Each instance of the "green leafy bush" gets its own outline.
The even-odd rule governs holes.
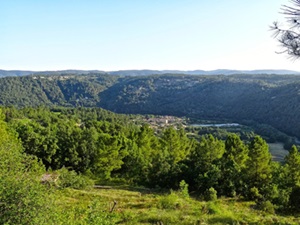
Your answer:
[[[257,208],[263,211],[268,213],[273,214],[275,213],[275,208],[273,204],[270,201],[266,200],[268,201],[263,201],[257,202],[256,207],[257,205]]]
[[[184,198],[188,198],[189,196],[188,188],[188,184],[183,180],[182,180],[179,185],[179,195]]]
[[[215,202],[209,201],[211,202],[208,202],[206,206],[203,209],[203,211],[207,212],[209,214],[221,214],[220,206]]]
[[[74,171],[70,171],[64,167],[58,171],[59,175],[59,178],[57,183],[59,187],[64,188],[71,187],[69,188],[80,189],[88,189],[93,187],[94,186],[94,182],[86,176],[78,174]]]
[[[252,187],[250,190],[250,197],[249,195],[250,199],[255,200],[263,199],[262,198],[262,196],[259,191],[257,187]]]
[[[178,195],[175,192],[171,191],[172,192],[168,195],[163,196],[159,198],[158,205],[159,208],[164,209],[177,209],[182,207],[182,202]]]
[[[217,191],[212,187],[210,188],[206,191],[204,195],[204,199],[207,201],[216,201],[217,199]]]
[[[56,216],[53,212],[53,199],[50,190],[45,186],[41,184],[39,178],[43,170],[39,162],[33,157],[22,154],[20,145],[14,135],[9,132],[4,122],[0,120],[0,224],[12,225],[16,224],[20,225],[43,224],[58,224],[54,222]]]

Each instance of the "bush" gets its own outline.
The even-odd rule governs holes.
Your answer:
[[[85,176],[77,174],[75,171],[70,171],[64,167],[63,168],[58,171],[57,171],[59,175],[59,178],[57,183],[59,187],[64,188],[71,187],[69,188],[80,189],[88,189],[93,187],[94,186],[94,182],[92,180]]]
[[[262,199],[262,196],[259,192],[258,188],[256,187],[252,187],[250,190],[250,194],[249,198],[253,200],[258,200]]]
[[[164,209],[176,209],[181,208],[182,204],[182,202],[178,196],[177,194],[172,191],[170,191],[172,192],[168,195],[160,197],[160,198],[158,202],[158,207]]]
[[[21,153],[19,144],[15,142],[13,137],[4,141],[2,140],[5,135],[5,131],[1,130],[3,125],[0,120],[0,199],[0,224],[12,225],[13,224],[23,225],[34,224],[59,224],[55,222],[56,216],[54,211],[53,213],[54,205],[54,199],[51,194],[51,189],[48,188],[40,183],[40,176],[44,171],[44,169],[38,161],[34,158]]]
[[[216,201],[217,199],[217,191],[212,187],[210,188],[206,191],[204,195],[204,199],[207,201]]]
[[[179,185],[180,189],[179,187],[179,195],[184,198],[188,198],[189,196],[188,188],[188,184],[183,180],[182,180]]]
[[[291,190],[289,189],[281,189],[283,190],[279,190],[279,192],[277,198],[275,198],[272,202],[279,207],[277,208],[281,210],[288,210],[289,208],[290,198]]]
[[[261,201],[256,203],[257,208],[265,212],[273,214],[275,213],[275,208],[273,204],[269,201],[268,200],[266,201]]]
[[[201,210],[209,214],[221,214],[220,206],[214,202],[210,201],[211,202],[208,202],[206,206],[203,206],[205,207]]]

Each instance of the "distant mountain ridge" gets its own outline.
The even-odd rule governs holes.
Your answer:
[[[300,71],[284,70],[273,70],[269,69],[261,70],[238,70],[220,69],[215,70],[208,70],[210,71],[202,70],[144,70],[125,70],[113,71],[91,70],[69,70],[47,71],[34,71],[12,70],[0,70],[0,77],[15,76],[39,75],[52,75],[75,74],[83,74],[98,73],[115,75],[122,76],[144,76],[158,74],[156,75],[167,74],[176,74],[199,75],[232,75],[255,74],[263,74],[286,75],[300,75]]]

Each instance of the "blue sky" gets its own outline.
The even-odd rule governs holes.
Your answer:
[[[274,53],[281,50],[269,29],[273,21],[285,21],[279,13],[282,4],[289,4],[289,0],[254,0],[250,1],[232,0],[207,1],[195,0],[70,0],[0,0],[0,69],[45,70],[80,69],[116,70],[131,69],[167,69],[190,70],[202,69],[206,70],[221,69],[283,69],[300,70],[300,61],[291,61],[286,55]]]

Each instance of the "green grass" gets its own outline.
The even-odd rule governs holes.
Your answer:
[[[284,157],[289,153],[288,151],[284,149],[284,144],[282,143],[268,143],[270,152],[272,155],[273,160],[275,161],[282,162],[284,161]]]
[[[90,206],[92,202],[96,202],[100,204],[102,211],[108,213],[112,208],[114,200],[118,203],[111,214],[114,219],[116,224],[181,224],[185,225],[190,224],[251,224],[300,224],[300,219],[295,217],[291,217],[270,214],[254,209],[254,202],[245,202],[230,198],[221,198],[214,202],[206,202],[191,198],[181,198],[175,191],[170,194],[147,193],[134,190],[125,190],[124,188],[112,189],[94,189],[89,191],[66,189],[61,191],[62,196],[59,200],[62,207],[68,208],[71,207],[79,212],[84,210]]]

